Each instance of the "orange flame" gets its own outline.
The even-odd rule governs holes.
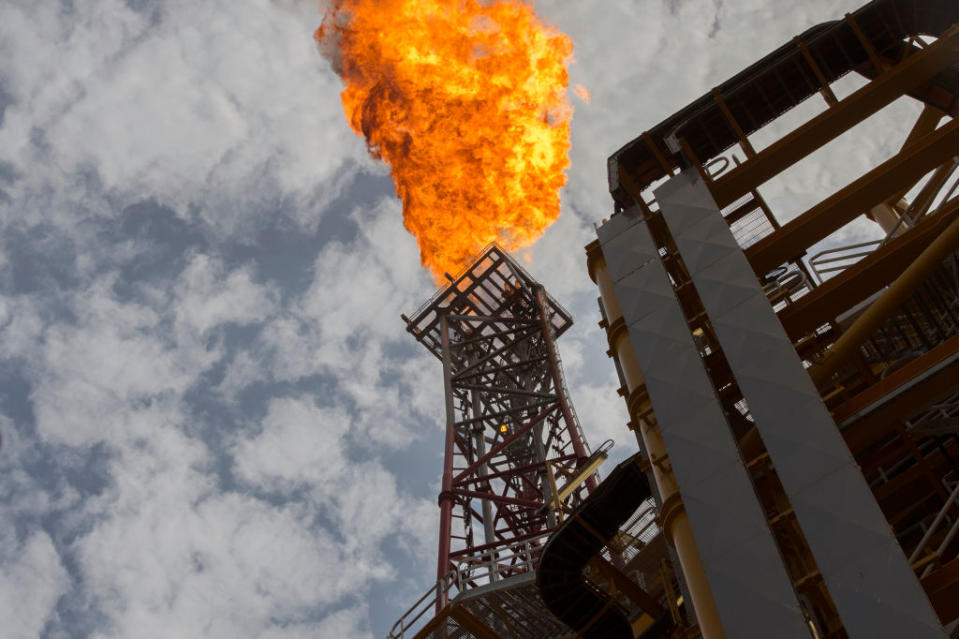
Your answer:
[[[559,190],[565,185],[572,111],[566,97],[573,44],[567,36],[544,25],[526,0],[332,0],[315,38],[347,85],[341,98],[353,131],[365,137],[371,154],[388,162],[403,207],[405,227],[417,237],[422,262],[439,279],[444,272],[456,273],[493,240],[510,251],[532,244],[560,214]]]

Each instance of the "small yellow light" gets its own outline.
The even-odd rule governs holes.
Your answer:
[[[506,424],[501,424],[500,428],[500,432],[503,434],[505,434],[508,432],[508,428]]]

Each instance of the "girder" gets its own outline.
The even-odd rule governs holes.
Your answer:
[[[528,563],[517,563],[517,544],[525,544],[535,563],[543,537],[556,523],[553,515],[542,508],[550,501],[548,472],[575,473],[589,455],[564,385],[554,340],[572,324],[571,318],[522,267],[497,246],[489,247],[466,271],[438,293],[408,321],[408,330],[443,363],[447,413],[447,442],[440,502],[441,520],[438,578],[456,570],[460,584],[483,584],[529,570]],[[594,483],[592,479],[565,499],[566,506],[574,507]]]

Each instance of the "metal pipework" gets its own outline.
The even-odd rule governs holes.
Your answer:
[[[438,613],[447,604],[448,594],[442,587],[442,582],[449,568],[449,553],[452,519],[453,498],[452,491],[452,475],[455,439],[454,412],[452,386],[452,373],[450,361],[450,347],[448,318],[445,314],[440,317],[443,354],[443,370],[446,399],[446,413],[447,419],[444,448],[444,471],[442,477],[442,487],[438,502],[441,510],[437,572],[437,583],[440,590],[437,594],[436,609]]]
[[[934,272],[942,261],[959,246],[959,218],[953,221],[889,287],[839,338],[826,352],[824,358],[810,369],[810,375],[817,387],[821,387],[865,340],[876,331],[897,308],[906,301],[916,288]]]
[[[554,386],[563,390],[558,396],[563,416],[569,428],[570,436],[574,451],[580,461],[589,457],[578,420],[566,394],[565,381],[559,362],[559,358],[549,317],[549,307],[544,286],[535,286],[535,297],[539,311],[543,334],[543,338],[547,348],[547,355]],[[596,477],[593,473],[586,480],[586,485],[590,491],[595,490],[597,483]]]
[[[678,484],[668,463],[668,456],[662,435],[656,426],[641,416],[651,410],[649,399],[630,402],[629,410],[643,441],[645,451],[652,462],[653,476],[663,504],[662,515],[664,532],[676,551],[704,639],[724,639],[725,635],[690,523],[679,495]],[[609,334],[612,352],[621,366],[631,397],[638,397],[645,380],[635,356],[631,340],[626,330],[616,330],[614,326],[625,326],[621,309],[604,258],[598,256],[590,261],[590,275],[598,287],[609,325]]]

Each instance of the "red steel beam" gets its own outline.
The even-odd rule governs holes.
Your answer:
[[[457,558],[483,552],[487,550],[496,549],[508,550],[508,547],[499,542],[495,542],[455,551],[451,553],[451,558]],[[514,544],[536,538],[544,535],[544,531],[539,530],[509,538],[510,543]],[[510,532],[509,528],[501,532]]]
[[[453,488],[451,492],[457,495],[479,499],[483,499],[495,502],[531,508],[538,508],[543,506],[543,502],[519,498],[509,497],[491,492],[483,492],[459,488]]]
[[[460,483],[467,476],[475,471],[506,448],[510,444],[527,432],[535,425],[543,420],[558,408],[558,403],[553,403],[530,421],[518,428],[511,434],[485,454],[452,478],[451,484]]]
[[[548,462],[542,461],[518,467],[486,474],[465,478],[455,485],[466,486],[499,478],[511,475],[517,475],[525,473],[545,467]],[[556,458],[551,460],[552,463],[557,463],[570,461],[574,461],[578,458],[573,454]]]

